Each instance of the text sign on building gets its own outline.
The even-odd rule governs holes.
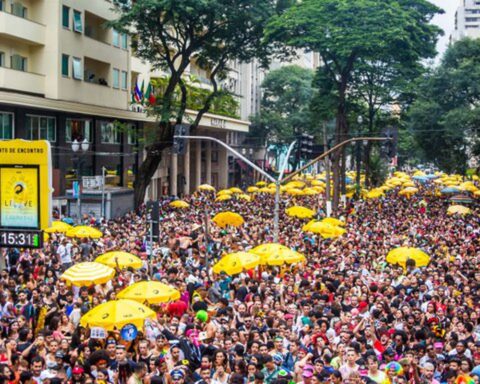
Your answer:
[[[0,247],[28,247],[37,248],[42,246],[43,235],[41,231],[50,226],[51,220],[51,195],[52,191],[51,168],[51,151],[49,142],[43,140],[37,141],[9,140],[0,142]]]
[[[102,187],[103,181],[103,177],[101,176],[83,176],[82,179],[82,188],[86,190],[99,189]]]
[[[211,120],[211,126],[213,127],[222,128],[226,128],[226,120],[223,119],[213,118]]]

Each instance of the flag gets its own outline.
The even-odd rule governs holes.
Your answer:
[[[140,103],[142,99],[141,91],[140,90],[138,86],[138,83],[135,84],[134,94],[134,98],[136,103]]]
[[[149,81],[145,94],[144,98],[145,102],[148,102],[148,104],[153,105],[155,104],[156,99],[154,94],[153,93],[151,84]]]

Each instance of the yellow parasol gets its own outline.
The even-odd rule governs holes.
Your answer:
[[[260,262],[260,256],[252,253],[244,252],[238,252],[236,253],[232,253],[225,256],[213,266],[213,272],[218,273],[224,272],[229,275],[233,275],[238,274],[246,270],[254,268],[258,266]]]
[[[217,192],[217,196],[226,195],[231,195],[232,193],[231,191],[227,189],[222,189],[224,190],[221,190]]]
[[[219,195],[215,200],[216,202],[227,201],[232,199],[231,195],[227,194],[221,194],[223,195]]]
[[[326,217],[328,218],[325,218],[320,222],[328,224],[335,226],[345,226],[345,222],[336,218],[330,217]]]
[[[200,185],[197,189],[203,191],[215,191],[215,188],[212,186],[208,184],[204,184]]]
[[[345,229],[338,226],[333,225],[323,222],[313,221],[301,227],[304,232],[310,232],[314,233],[319,234],[324,238],[333,238],[338,237],[346,233]]]
[[[61,279],[66,281],[70,284],[81,287],[82,286],[90,286],[96,284],[103,284],[111,280],[115,274],[115,270],[105,265],[95,262],[83,262],[74,265],[66,270],[61,276]]]
[[[182,209],[188,208],[191,206],[186,202],[181,200],[177,200],[170,203],[169,206],[173,208],[177,208]]]
[[[315,215],[315,211],[312,210],[308,208],[300,206],[294,206],[287,209],[286,210],[287,215],[291,217],[301,218],[299,219],[311,218]]]
[[[124,299],[134,300],[141,303],[156,304],[178,300],[180,297],[180,292],[174,288],[166,284],[156,281],[141,281],[129,286],[118,293],[117,298]]]
[[[251,186],[247,188],[247,192],[250,193],[254,193],[259,191],[259,188],[255,186]]]
[[[450,215],[456,215],[454,214],[461,215],[466,215],[471,214],[471,210],[467,207],[460,205],[453,205],[449,207],[448,206],[447,213]]]
[[[52,224],[52,226],[44,230],[46,231],[43,232],[52,233],[64,233],[73,228],[72,226],[62,221],[53,221]]]
[[[99,305],[92,309],[83,316],[80,321],[80,324],[85,327],[101,327],[109,331],[116,329],[118,330],[127,324],[133,324],[139,329],[143,328],[145,319],[150,318],[155,318],[156,315],[154,311],[142,304],[132,300],[121,299],[119,300],[113,300]]]
[[[233,187],[229,189],[230,192],[236,194],[242,194],[243,192],[240,188],[236,187]]]
[[[264,181],[260,181],[256,183],[256,186],[259,187],[263,187],[267,185],[268,184]]]
[[[251,197],[249,195],[245,194],[238,194],[237,197],[239,199],[244,200],[248,202],[252,201],[251,200]]]
[[[401,195],[409,197],[414,194],[418,192],[418,188],[412,187],[408,187],[399,191],[398,194]]]
[[[430,258],[426,253],[421,250],[417,248],[407,247],[400,247],[390,251],[386,257],[386,261],[391,264],[396,264],[401,265],[404,269],[406,266],[407,260],[411,259],[415,261],[417,267],[423,267],[428,265]]]
[[[227,212],[221,212],[214,216],[212,220],[221,228],[224,228],[229,225],[231,226],[238,227],[244,223],[244,220],[242,216],[236,213],[229,211],[225,211]]]
[[[254,248],[249,252],[260,256],[260,265],[276,265],[291,264],[300,262],[304,262],[306,260],[305,256],[287,247],[277,243],[265,243]]]
[[[66,236],[70,237],[81,238],[86,238],[97,239],[102,237],[103,236],[102,232],[95,228],[87,226],[77,226],[72,228],[66,232]]]
[[[118,265],[120,269],[131,267],[135,269],[139,269],[144,265],[141,259],[134,255],[126,252],[120,251],[112,251],[104,254],[96,258],[95,261],[102,264],[107,265],[114,268]]]

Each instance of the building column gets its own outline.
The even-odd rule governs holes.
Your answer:
[[[195,155],[195,187],[198,188],[201,184],[201,142],[200,140],[196,140]]]
[[[169,179],[170,185],[170,194],[174,196],[177,196],[178,191],[177,190],[177,185],[178,165],[178,155],[174,153],[171,154],[170,173],[170,181]]]
[[[206,184],[211,184],[212,182],[212,176],[211,178],[212,172],[212,146],[211,141],[207,141],[206,144],[206,176],[205,180]]]
[[[222,147],[219,148],[218,156],[218,160],[219,172],[218,171],[219,187],[221,189],[226,189],[228,186],[228,174],[229,170],[228,163],[228,152],[226,148]]]
[[[190,141],[187,140],[185,149],[184,160],[184,176],[185,180],[184,189],[184,194],[186,195],[190,194]]]

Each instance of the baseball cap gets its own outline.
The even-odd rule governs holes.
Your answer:
[[[79,366],[75,366],[72,370],[72,374],[83,374],[84,372],[84,371],[83,367]]]

